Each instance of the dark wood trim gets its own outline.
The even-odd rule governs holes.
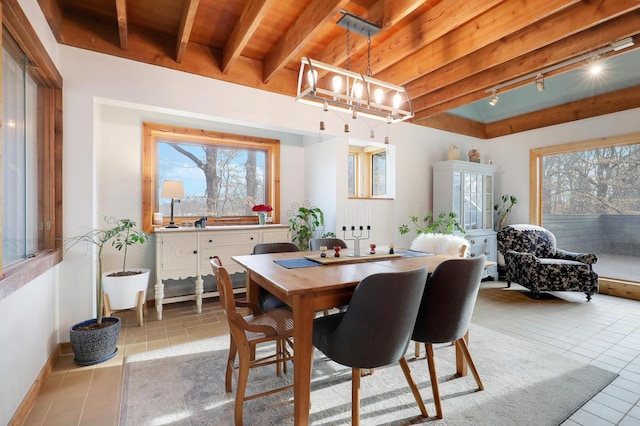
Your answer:
[[[0,278],[0,301],[29,282],[61,262],[63,257],[61,248],[40,253],[34,257],[28,259],[4,270]]]

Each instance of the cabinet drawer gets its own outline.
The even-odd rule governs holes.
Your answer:
[[[253,249],[253,245],[248,245],[240,246],[213,247],[203,247],[200,254],[201,275],[208,275],[212,274],[212,269],[210,262],[211,257],[218,256],[226,270],[231,274],[238,272],[245,272],[245,269],[240,265],[231,259],[231,256],[252,254],[251,253]]]
[[[288,242],[289,242],[289,233],[288,229],[279,229],[271,231],[262,231],[262,243]]]
[[[489,255],[490,250],[489,245],[489,241],[488,237],[484,236],[475,237],[467,238],[469,242],[469,253],[471,257],[475,257],[484,254]]]
[[[205,233],[203,232],[200,236],[200,247],[241,245],[245,245],[249,244],[253,245],[259,243],[259,233],[257,232],[230,233],[216,232],[209,232]]]

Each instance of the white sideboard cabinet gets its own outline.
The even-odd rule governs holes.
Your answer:
[[[495,167],[491,165],[455,160],[438,162],[433,164],[433,208],[434,216],[444,213],[454,212],[458,215],[458,219],[465,232],[464,236],[469,242],[469,252],[471,257],[485,254],[489,261],[497,262],[497,235],[493,228],[494,182],[494,173]],[[498,278],[497,265],[485,269],[484,277]]]
[[[214,256],[218,256],[229,273],[244,272],[243,268],[231,259],[231,256],[250,254],[255,244],[262,243],[289,241],[288,236],[288,225],[247,225],[243,226],[224,226],[201,228],[155,228],[156,254],[156,268],[155,301],[158,321],[162,319],[162,310],[163,304],[189,300],[195,300],[198,314],[202,311],[202,297],[213,297],[218,296],[218,291],[205,293],[202,276],[211,274],[210,259]],[[195,277],[195,283],[194,294],[165,298],[164,287],[164,280],[173,279],[183,279],[189,277]],[[242,292],[247,289],[237,289],[236,292]]]

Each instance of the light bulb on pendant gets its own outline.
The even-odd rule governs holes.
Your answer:
[[[337,75],[332,78],[332,84],[333,92],[338,93],[338,95],[341,91],[342,85],[342,78],[339,76]]]
[[[381,104],[383,100],[383,91],[381,88],[377,88],[374,92],[374,99],[377,104]]]
[[[401,101],[402,99],[400,93],[396,93],[393,97],[392,102],[393,100],[393,108],[397,108],[396,109],[400,107]]]
[[[317,84],[318,74],[317,70],[313,69],[315,70],[309,70],[307,73],[308,84],[315,90],[316,84]]]
[[[354,97],[360,99],[361,99],[363,92],[364,88],[362,84],[363,83],[358,82],[354,84]]]

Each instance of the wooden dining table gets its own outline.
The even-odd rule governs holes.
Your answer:
[[[430,273],[443,261],[453,257],[445,255],[429,255],[413,256],[411,252],[398,251],[394,257],[350,257],[350,250],[342,251],[340,260],[328,258],[326,264],[316,263],[313,259],[319,259],[319,252],[297,252],[254,255],[232,256],[233,260],[244,267],[247,272],[247,298],[254,303],[258,303],[258,286],[262,287],[283,301],[292,308],[294,323],[294,425],[307,425],[309,421],[311,373],[313,358],[313,322],[317,312],[348,304],[355,287],[364,278],[373,274],[413,270],[426,266]],[[457,354],[458,374],[466,375],[466,367],[461,355]],[[305,267],[285,267],[278,263],[282,261],[308,265]],[[333,256],[333,251],[329,250],[329,256]]]

